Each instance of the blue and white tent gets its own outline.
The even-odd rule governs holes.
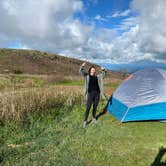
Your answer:
[[[116,90],[113,94],[111,98],[109,99],[107,107],[107,111],[115,116],[118,120],[122,122],[133,121],[154,120],[159,120],[166,119],[166,70],[162,69],[145,69],[138,71],[131,75],[125,80],[122,83]]]

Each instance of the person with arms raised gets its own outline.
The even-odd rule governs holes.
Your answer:
[[[92,118],[92,122],[97,123],[96,114],[98,103],[99,105],[100,96],[100,94],[103,99],[106,99],[103,90],[103,78],[104,78],[106,74],[106,70],[102,67],[101,68],[101,72],[100,74],[96,74],[96,68],[93,66],[90,67],[88,71],[88,74],[84,69],[86,63],[84,62],[81,66],[79,70],[79,72],[84,78],[84,93],[86,97],[86,109],[84,117],[83,128],[85,128],[86,127],[89,114],[92,105],[93,103]]]

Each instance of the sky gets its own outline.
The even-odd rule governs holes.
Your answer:
[[[0,48],[8,48],[31,49],[46,51],[63,55],[68,57],[72,57],[95,63],[124,64],[136,63],[141,61],[156,63],[166,63],[166,0],[86,0],[24,0],[0,0]]]

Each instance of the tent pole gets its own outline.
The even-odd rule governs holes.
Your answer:
[[[127,111],[125,113],[120,122],[122,123],[124,120],[130,108],[128,107]]]

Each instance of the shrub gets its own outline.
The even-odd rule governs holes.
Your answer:
[[[27,114],[44,114],[48,112],[51,108],[58,108],[62,107],[66,105],[81,104],[83,103],[83,97],[80,88],[76,88],[75,90],[67,88],[62,86],[63,87],[47,88],[35,88],[24,90],[17,90],[8,92],[0,93],[0,120],[4,122],[8,122],[11,120],[19,121],[23,119]]]
[[[14,72],[14,74],[22,74],[23,72],[19,69],[15,69]]]

